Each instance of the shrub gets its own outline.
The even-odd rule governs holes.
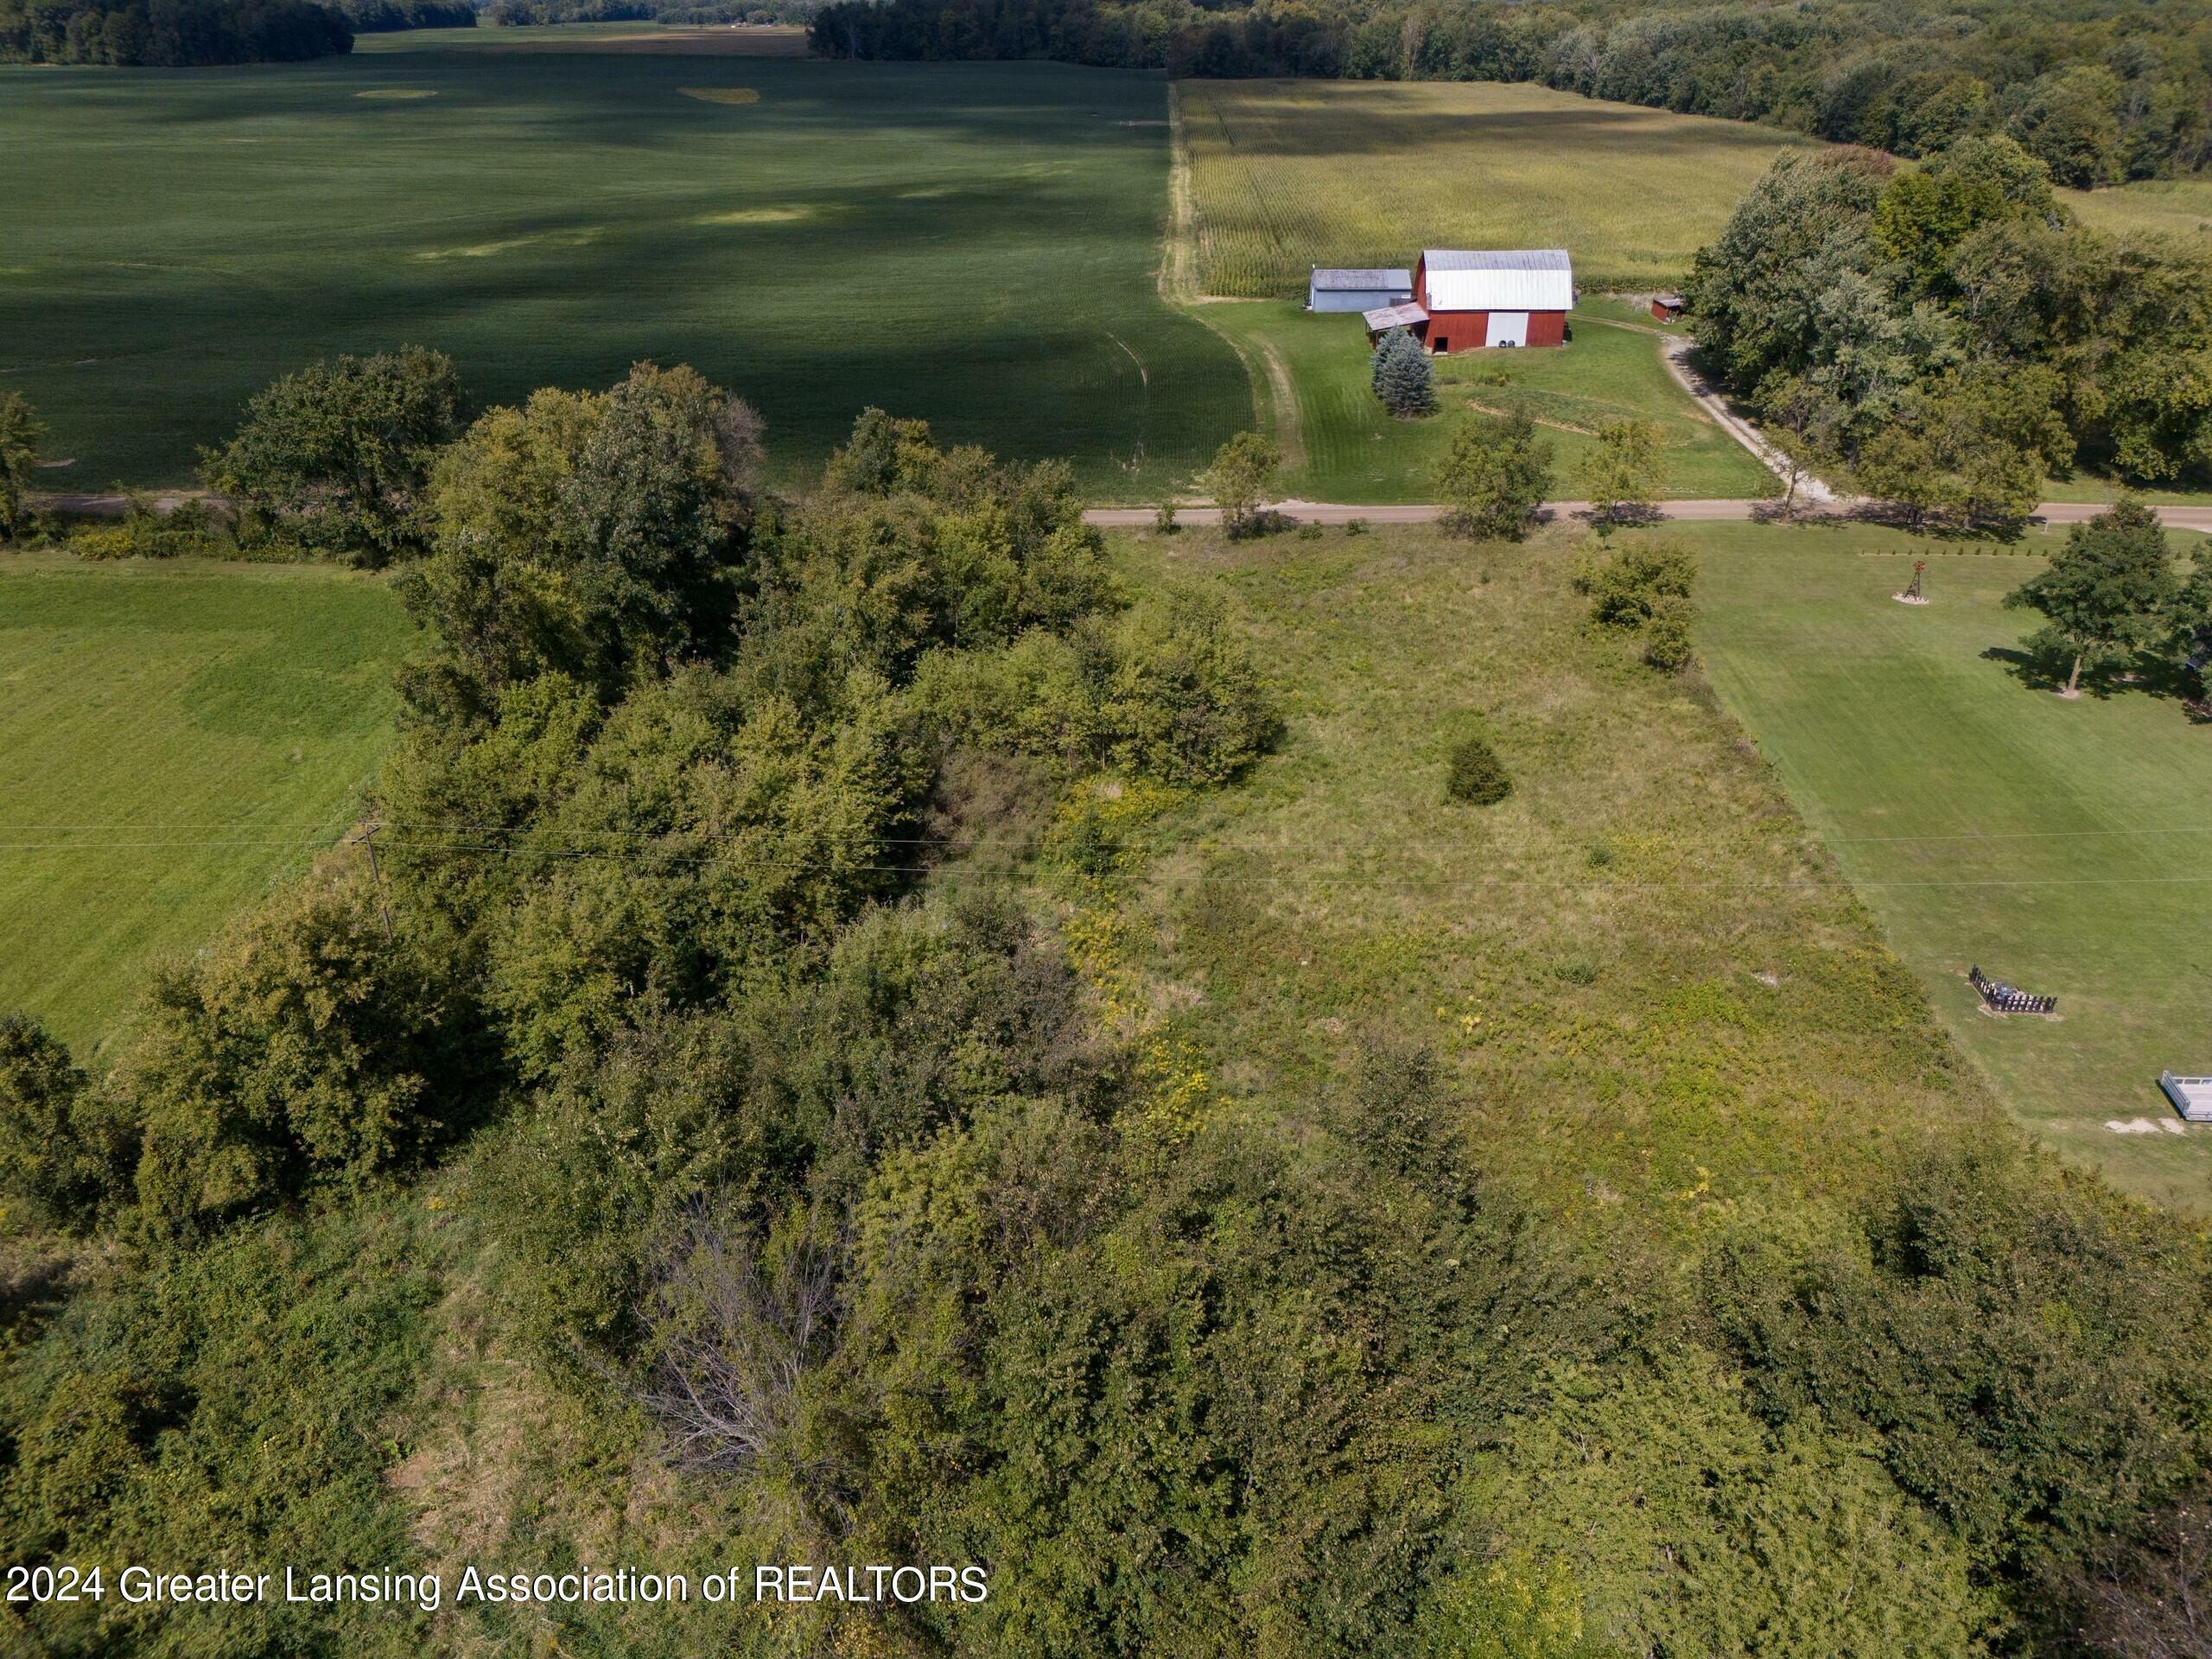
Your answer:
[[[1155,510],[1154,526],[1154,532],[1164,537],[1175,535],[1179,529],[1176,504],[1172,499],[1160,503]]]
[[[113,524],[82,528],[70,537],[69,550],[80,558],[95,562],[129,558],[160,559],[194,555],[221,555],[233,551],[228,535],[202,500],[186,499],[167,513],[157,509],[146,497],[132,493],[124,518]]]
[[[21,1208],[29,1222],[85,1231],[127,1185],[135,1150],[132,1137],[105,1097],[95,1091],[64,1046],[27,1018],[0,1016],[0,1191]]]
[[[1221,784],[1239,774],[1273,743],[1280,724],[1255,664],[1217,605],[1179,595],[1166,604],[1140,605],[1118,619],[1110,633],[1114,659],[1101,710],[1110,763],[1163,782],[1197,785]]]
[[[1650,620],[1662,598],[1689,599],[1695,573],[1695,556],[1687,546],[1669,541],[1629,543],[1609,552],[1586,547],[1571,577],[1576,590],[1592,598],[1592,620],[1605,626],[1641,631]]]
[[[453,1128],[469,1093],[468,1029],[454,993],[406,939],[387,939],[376,894],[364,871],[327,868],[234,925],[217,944],[190,963],[156,973],[141,1039],[118,1065],[113,1084],[143,1126],[137,1195],[156,1232],[179,1234],[289,1198],[318,1179],[357,1181],[413,1161]]]
[[[1656,669],[1670,672],[1684,668],[1693,658],[1692,627],[1695,611],[1692,601],[1684,596],[1666,593],[1655,598],[1643,632],[1645,663]]]
[[[1471,734],[1459,740],[1451,751],[1446,787],[1447,798],[1455,801],[1477,804],[1491,804],[1502,801],[1511,792],[1511,781],[1494,748],[1481,734]]]
[[[956,741],[1039,756],[1070,772],[1109,767],[1173,785],[1212,785],[1236,775],[1272,743],[1278,723],[1256,667],[1216,607],[1186,600],[1142,606],[1066,639],[1034,632],[1000,652],[933,652],[918,671],[912,694],[925,721]]]

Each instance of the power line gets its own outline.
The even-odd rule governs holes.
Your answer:
[[[2012,877],[1853,880],[1847,877],[1788,877],[1768,880],[1734,878],[1643,880],[1599,876],[1567,879],[1529,875],[1455,875],[1448,872],[1395,876],[1365,872],[1307,870],[1249,874],[1213,871],[1200,879],[1210,883],[1277,888],[1340,884],[1410,891],[1541,890],[1553,892],[1853,892],[1869,890],[2031,889],[2126,887],[2212,887],[2212,876]],[[815,873],[1003,879],[1003,872],[960,865],[907,865],[813,860],[785,861],[731,853],[693,855],[645,851],[633,848],[507,848],[497,842],[468,843],[431,842],[449,850],[503,852],[546,863],[575,862],[594,858],[646,859],[659,866],[701,867],[741,861],[777,868],[787,874]],[[0,843],[0,853],[15,850],[89,852],[246,844],[293,846],[298,842],[181,842]],[[388,842],[410,839],[388,829],[379,831]]]

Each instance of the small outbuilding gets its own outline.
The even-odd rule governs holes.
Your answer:
[[[2177,1077],[2170,1071],[2162,1073],[2159,1080],[2162,1089],[2184,1121],[2193,1122],[2212,1122],[2212,1077]]]
[[[1678,321],[1685,308],[1685,299],[1680,293],[1668,292],[1653,296],[1650,303],[1650,313],[1655,319],[1668,322]]]
[[[1402,269],[1311,269],[1307,309],[1317,312],[1363,312],[1400,304],[1413,298],[1413,273]]]
[[[1427,314],[1421,306],[1409,302],[1367,310],[1363,319],[1370,342],[1392,329],[1402,327],[1411,331],[1418,339],[1425,329],[1428,321]]]
[[[1414,272],[1414,300],[1428,313],[1426,343],[1433,353],[1502,346],[1556,346],[1564,343],[1567,317],[1575,301],[1571,261],[1565,250],[1466,251],[1425,250]]]

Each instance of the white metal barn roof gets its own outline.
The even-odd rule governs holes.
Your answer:
[[[1451,311],[1567,311],[1573,306],[1573,287],[1570,257],[1565,250],[1489,251],[1426,250],[1423,255],[1431,309]]]
[[[1312,268],[1311,286],[1319,290],[1370,290],[1409,289],[1412,285],[1411,270],[1402,269],[1341,269]]]

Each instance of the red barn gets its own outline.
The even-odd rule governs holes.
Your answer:
[[[1415,301],[1427,314],[1426,344],[1434,353],[1499,346],[1556,346],[1564,343],[1566,320],[1574,298],[1570,256],[1563,250],[1469,251],[1425,250],[1414,272]]]

